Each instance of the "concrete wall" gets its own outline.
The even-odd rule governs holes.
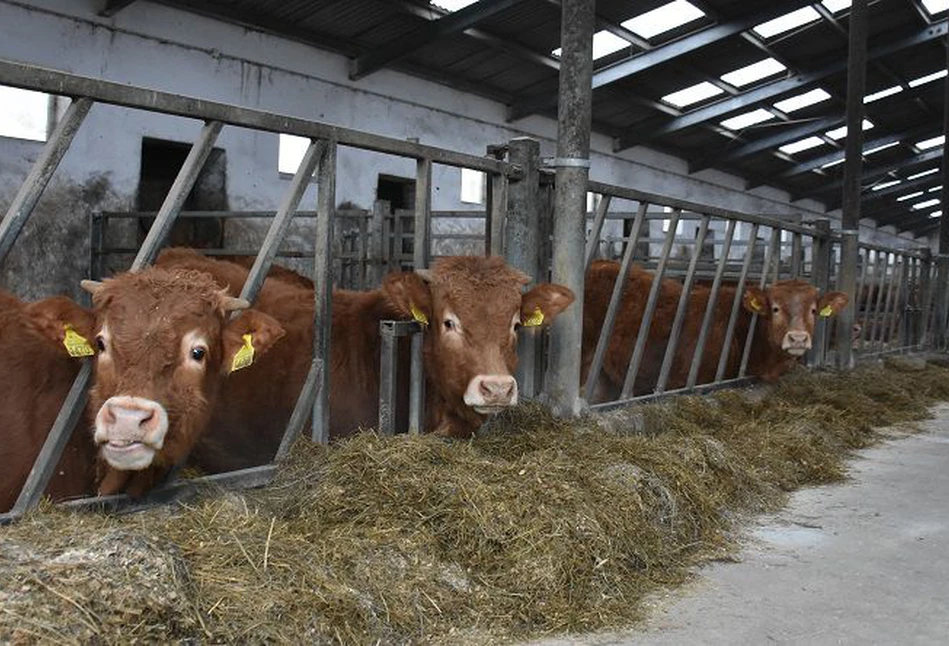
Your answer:
[[[31,63],[87,76],[122,82],[325,122],[480,155],[487,145],[523,135],[539,138],[544,156],[555,152],[556,122],[537,116],[507,125],[504,105],[386,69],[356,82],[347,79],[348,59],[302,44],[140,0],[110,19],[97,17],[103,0],[0,0],[0,58]],[[73,236],[76,246],[90,209],[132,207],[139,176],[142,137],[192,142],[202,125],[197,121],[96,105],[80,131],[55,178],[60,204],[52,194],[44,199],[44,209]],[[806,200],[790,204],[785,193],[765,186],[746,193],[741,179],[711,170],[688,176],[686,162],[642,147],[614,154],[608,137],[594,135],[591,178],[740,211],[773,215],[802,214],[805,218],[825,215],[819,204]],[[232,209],[275,209],[290,180],[277,171],[278,135],[226,127],[216,145],[227,150],[227,196]],[[344,148],[339,153],[337,199],[368,208],[374,199],[378,174],[414,177],[414,161]],[[0,206],[9,202],[12,188],[26,173],[39,145],[0,137]],[[433,175],[433,205],[435,209],[470,209],[479,207],[460,202],[460,170],[436,166]],[[29,265],[39,270],[45,262],[80,274],[86,259],[50,259],[30,253]],[[10,264],[27,266],[11,259],[2,275],[5,285],[19,288]],[[304,209],[316,204],[313,186],[304,199]],[[61,196],[86,195],[81,201]],[[41,288],[55,289],[54,280]]]

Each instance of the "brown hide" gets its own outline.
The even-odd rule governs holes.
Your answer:
[[[137,273],[126,273],[89,288],[95,295],[97,356],[94,384],[90,392],[89,410],[95,412],[94,435],[100,451],[100,494],[124,491],[137,497],[159,483],[172,467],[184,460],[205,431],[219,395],[221,384],[242,369],[233,362],[245,344],[245,335],[250,335],[255,356],[242,371],[251,373],[261,357],[284,333],[274,319],[251,309],[230,320],[235,304],[209,275],[196,271],[174,270],[152,267]]]
[[[4,385],[3,404],[0,411],[0,512],[8,511],[15,501],[45,440],[78,371],[80,362],[68,355],[62,343],[66,331],[54,321],[67,320],[78,333],[88,337],[91,333],[92,315],[65,297],[57,297],[26,305],[10,294],[0,290],[0,381]],[[91,494],[94,490],[93,486],[95,451],[87,423],[81,420],[67,445],[45,493],[54,501]]]
[[[834,291],[820,298],[817,289],[803,281],[780,281],[765,291],[752,286],[745,289],[726,363],[724,378],[736,377],[752,316],[752,304],[756,304],[759,315],[749,357],[748,374],[772,382],[792,368],[800,359],[781,347],[789,331],[812,335],[818,312],[827,306],[833,315],[846,305],[846,295]],[[604,363],[599,398],[616,398],[622,386],[639,329],[654,275],[638,267],[631,269]],[[646,394],[655,388],[683,285],[672,279],[663,279],[659,299],[633,395]],[[585,380],[620,265],[610,261],[595,261],[586,277],[583,352]],[[685,387],[710,294],[708,286],[697,286],[690,294],[682,330],[666,389]],[[713,382],[722,351],[736,292],[731,285],[720,289],[699,370],[697,384]]]
[[[271,264],[267,276],[305,289],[312,290],[314,286],[312,280],[292,270],[276,264]],[[253,266],[255,260],[255,256],[231,255],[219,255],[212,258],[221,261],[231,262],[249,271]],[[192,253],[191,249],[179,249],[169,249],[168,252],[175,252]]]
[[[543,312],[549,322],[573,300],[568,289],[543,284],[522,297],[521,288],[526,279],[496,258],[468,257],[438,260],[424,278],[412,272],[389,274],[382,289],[366,292],[334,290],[331,349],[330,437],[336,439],[350,434],[360,427],[375,426],[378,420],[379,322],[386,319],[403,320],[411,318],[413,306],[428,318],[424,347],[427,390],[428,427],[446,435],[468,437],[485,418],[463,401],[473,377],[479,374],[510,373],[516,363],[513,333],[515,323],[520,324],[522,308]],[[261,362],[257,377],[237,378],[227,384],[226,395],[213,424],[232,429],[244,424],[247,450],[233,462],[224,463],[225,436],[211,435],[200,453],[201,465],[212,468],[246,466],[268,460],[275,450],[309,367],[312,338],[313,292],[268,277],[254,306],[281,321],[288,337]],[[235,293],[241,287],[233,277],[245,269],[232,263],[207,259],[180,249],[171,256],[163,255],[158,264],[201,268]],[[449,333],[444,322],[450,309],[455,329]],[[226,446],[233,446],[234,436],[229,432]],[[489,390],[495,385],[488,380],[483,386]]]

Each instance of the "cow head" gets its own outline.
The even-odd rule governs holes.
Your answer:
[[[383,289],[393,306],[405,316],[413,317],[425,326],[424,359],[434,407],[435,433],[463,437],[471,435],[482,423],[485,416],[516,404],[518,399],[517,384],[513,376],[517,363],[517,330],[522,326],[538,326],[548,324],[574,301],[572,290],[556,284],[539,284],[525,294],[521,291],[530,279],[497,257],[454,257],[437,260],[430,270],[390,274],[384,282]]]
[[[100,283],[83,281],[83,288],[92,293],[96,318],[95,330],[90,338],[96,354],[95,381],[90,393],[90,410],[95,412],[94,439],[106,466],[99,493],[127,490],[131,495],[139,495],[159,481],[171,467],[185,458],[206,428],[223,379],[231,372],[248,366],[283,335],[283,329],[273,318],[249,308],[248,302],[225,295],[209,275],[198,271],[168,270],[153,267],[138,273],[126,273]],[[230,314],[236,310],[245,310],[231,321]]]
[[[770,346],[792,357],[800,357],[812,347],[812,335],[817,317],[831,317],[848,305],[848,296],[841,292],[828,292],[821,297],[817,288],[805,281],[798,280],[778,281],[769,288],[746,287],[743,297],[743,304],[746,309],[762,318],[766,321],[767,339]]]

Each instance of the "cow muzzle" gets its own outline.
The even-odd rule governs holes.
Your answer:
[[[791,355],[797,357],[801,356],[812,348],[811,335],[805,331],[788,331],[784,337],[782,344],[782,350]]]
[[[144,398],[129,396],[116,396],[108,399],[101,407],[96,416],[94,438],[104,459],[114,468],[121,470],[141,470],[150,466],[156,454],[163,446],[168,427],[168,415],[163,406],[157,402]]]
[[[516,405],[518,400],[518,392],[516,380],[511,375],[477,375],[469,383],[464,395],[464,402],[480,414],[490,414],[498,412],[503,409]]]

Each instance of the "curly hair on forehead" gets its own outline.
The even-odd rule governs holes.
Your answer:
[[[454,283],[458,278],[463,279],[467,283],[473,283],[479,286],[488,287],[514,284],[518,286],[530,283],[530,278],[520,271],[509,266],[502,257],[494,256],[455,256],[442,258],[434,262],[429,273],[434,282],[439,283],[449,282]]]
[[[158,267],[150,267],[140,272],[126,272],[104,281],[102,290],[92,298],[97,304],[119,294],[126,294],[130,292],[159,299],[173,295],[186,297],[187,300],[197,300],[212,306],[219,306],[226,289],[219,285],[210,274],[199,270],[185,269],[172,269],[168,270]]]

